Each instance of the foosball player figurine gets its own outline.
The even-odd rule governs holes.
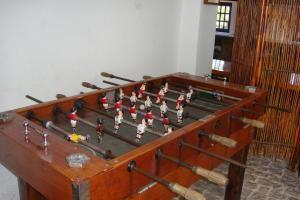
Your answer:
[[[132,118],[132,120],[136,121],[137,117],[137,114],[136,107],[135,103],[131,102],[130,104],[130,108],[129,111]]]
[[[145,131],[147,126],[146,125],[146,120],[144,119],[142,119],[141,124],[140,123],[137,127],[137,132],[135,142],[139,143]]]
[[[146,98],[145,103],[144,101],[145,109],[150,108],[152,107],[152,103],[151,99],[149,95],[147,95]]]
[[[164,93],[163,88],[161,88],[158,93],[156,97],[156,102],[157,104],[160,103],[165,94]]]
[[[184,101],[184,95],[182,92],[182,95],[181,93],[177,99],[176,104],[176,109],[178,110],[180,106],[181,106],[183,101]]]
[[[192,98],[193,100],[194,92],[192,86],[189,86],[189,89],[187,93],[186,94],[186,101],[187,103],[191,103]]]
[[[163,120],[162,121],[164,128],[165,132],[163,133],[167,134],[168,132],[169,124],[169,120],[168,115],[169,114],[165,113],[163,115]]]
[[[124,101],[123,100],[125,95],[122,88],[119,88],[119,96],[120,100]]]
[[[135,104],[137,101],[137,97],[135,91],[132,91],[132,93],[130,97],[130,102]]]
[[[163,114],[168,112],[167,100],[166,102],[166,100],[162,100],[162,103],[160,107],[160,114],[163,119]]]
[[[217,91],[213,91],[212,94],[219,102],[220,100],[221,102],[222,98],[218,92]]]
[[[86,140],[87,142],[90,136],[89,135],[85,136],[79,134],[73,133],[71,134],[65,135],[65,137],[64,137],[67,141],[71,141],[75,143],[78,143],[80,141],[84,141]]]
[[[98,141],[98,143],[102,143],[104,134],[104,120],[100,118],[97,118],[96,130]]]
[[[69,115],[70,122],[71,128],[73,133],[76,133],[77,119],[78,118],[77,111],[76,107],[74,107],[71,109],[71,113]]]
[[[146,119],[147,125],[152,127],[153,125],[153,116],[152,109],[151,108],[147,108],[146,114],[145,118],[146,116]]]
[[[138,92],[138,98],[142,98],[143,95],[145,91],[146,87],[146,82],[143,82]]]
[[[103,107],[105,111],[108,111],[108,99],[106,95],[106,93],[104,93],[102,99],[101,97],[101,102]]]
[[[121,124],[123,120],[123,113],[120,109],[117,113],[117,114],[114,119],[115,121],[115,123],[114,127],[115,131],[113,132],[117,133],[118,129],[119,129]]]
[[[177,111],[177,123],[180,124],[183,122],[183,107],[184,106],[180,105],[178,110]]]
[[[167,93],[168,91],[168,82],[165,82],[163,88],[164,93]]]
[[[116,102],[114,106],[114,107],[116,111],[117,112],[121,111],[122,104],[122,100],[118,98],[116,98]]]

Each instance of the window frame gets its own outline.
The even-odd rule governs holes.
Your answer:
[[[223,28],[217,28],[217,23],[216,26],[216,31],[218,32],[229,33],[230,31],[231,20],[232,10],[232,3],[230,2],[220,2],[218,6],[219,7],[223,6],[230,7],[230,9],[229,13],[226,13],[226,10],[225,13],[223,12],[218,12],[218,9],[217,11],[217,15],[219,14],[220,16],[219,21],[216,17],[216,23],[219,22],[219,23],[222,22],[226,22],[228,23],[228,27],[227,29]],[[225,15],[228,14],[229,14],[229,19],[227,22],[225,19]],[[221,15],[224,14],[224,19],[225,20],[221,20]]]

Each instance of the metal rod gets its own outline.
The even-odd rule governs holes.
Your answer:
[[[272,106],[270,105],[257,103],[255,100],[253,103],[254,104],[252,105],[259,106],[272,109],[278,110],[284,112],[291,113],[292,111],[292,109],[288,109],[282,108],[276,106]]]
[[[29,95],[25,95],[25,97],[37,103],[43,103],[43,101],[37,99]]]
[[[231,159],[224,156],[219,155],[215,153],[209,151],[205,149],[198,147],[195,146],[187,143],[182,140],[180,141],[180,145],[182,145],[190,148],[205,154],[220,160],[225,161],[231,164],[233,164],[237,166],[245,168],[247,167],[246,165]]]
[[[106,72],[102,72],[101,75],[105,77],[111,78],[115,78],[121,80],[131,82],[137,82],[135,81],[134,80],[125,78],[111,74]]]
[[[244,112],[245,112],[259,116],[263,114],[262,113],[256,112],[246,108],[244,108],[240,109]]]
[[[131,173],[132,170],[134,170],[141,174],[150,178],[167,187],[171,186],[170,185],[170,182],[166,180],[152,174],[138,167],[136,167],[136,165],[135,161],[131,161],[131,163],[129,163],[128,169]]]
[[[152,179],[166,187],[173,192],[183,197],[188,200],[204,200],[206,199],[202,194],[191,189],[186,188],[182,186],[177,183],[170,182],[166,180],[152,174],[140,168],[136,167],[136,163],[133,159],[132,161],[130,161],[127,168],[129,172],[132,172],[133,170],[147,177]]]
[[[173,157],[167,155],[163,153],[161,149],[159,149],[156,154],[157,158],[160,158],[161,157],[173,162],[179,165],[187,168],[191,170],[193,169],[193,166],[185,162],[183,162]]]

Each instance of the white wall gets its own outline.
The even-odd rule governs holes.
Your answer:
[[[181,15],[180,28],[179,39],[177,67],[177,71],[184,71],[193,74],[201,75],[211,73],[213,54],[214,43],[215,33],[215,26],[217,6],[215,5],[203,4],[203,1],[195,0],[184,0],[182,3]]]
[[[155,75],[176,72],[177,43],[179,24],[179,12],[181,4],[181,0],[92,0],[88,1],[78,0],[46,0],[42,1],[36,0],[11,0],[9,1],[0,1],[0,65],[1,69],[0,78],[1,82],[0,87],[1,98],[0,110],[9,109],[32,103],[25,100],[24,95],[31,94],[44,100],[53,99],[56,92],[64,92],[68,94],[74,94],[84,89],[79,84],[86,80],[100,84],[99,72],[108,71],[140,80],[143,74]]]
[[[199,32],[199,37],[197,49],[197,53],[196,72],[197,75],[210,74],[211,74],[212,68],[212,64],[214,48],[215,38],[216,26],[216,22],[217,6],[215,5],[206,5],[202,4],[200,13]]]

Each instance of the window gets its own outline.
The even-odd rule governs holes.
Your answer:
[[[225,32],[229,33],[230,29],[231,14],[232,8],[232,3],[219,2],[221,3],[218,5],[217,12],[216,27],[216,31],[219,32]]]

